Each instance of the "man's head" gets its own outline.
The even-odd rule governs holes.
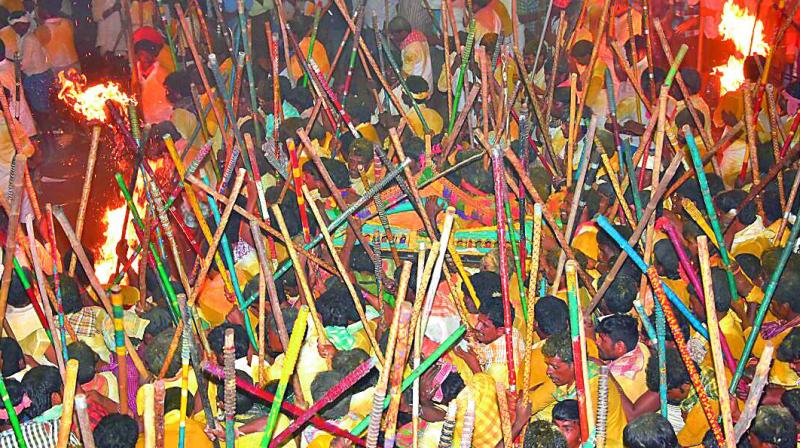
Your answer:
[[[690,378],[687,370],[677,350],[668,348],[666,354],[667,376],[667,396],[669,403],[677,405],[688,397],[692,389]],[[648,389],[653,392],[659,391],[659,377],[658,356],[651,356],[648,362],[646,370],[646,381]]]
[[[11,283],[8,295],[7,304],[12,307],[17,308],[22,308],[30,304],[29,298],[23,286],[16,269],[12,275]],[[28,279],[32,279],[30,269],[23,267],[22,270],[23,274]],[[3,50],[0,48],[0,55],[4,54]]]
[[[777,349],[776,358],[782,362],[788,363],[795,372],[800,375],[800,328],[794,327],[790,332],[782,341]]]
[[[568,448],[578,448],[581,444],[580,424],[578,402],[573,399],[569,399],[558,402],[554,407],[552,411],[552,421],[558,428],[566,440]]]
[[[141,40],[135,43],[134,48],[137,62],[138,62],[143,70],[149,70],[155,63],[160,49],[156,44],[148,40]]]
[[[567,305],[564,301],[554,296],[547,295],[539,299],[534,306],[534,321],[538,335],[542,339],[546,339],[552,335],[568,331],[568,325],[569,313]]]
[[[796,446],[797,433],[798,433],[795,422],[790,412],[786,409],[780,406],[761,406],[750,429],[748,439],[752,448],[792,448]]]
[[[591,55],[593,50],[593,43],[588,40],[580,40],[574,44],[570,52],[570,56],[579,64],[584,66],[589,64]]]
[[[546,373],[556,386],[563,386],[571,384],[575,381],[575,375],[573,363],[573,355],[570,338],[568,332],[562,332],[551,336],[547,339],[542,349],[547,367]]]
[[[497,297],[492,299],[487,299],[482,301],[479,307],[476,328],[478,341],[486,344],[490,343],[502,336],[505,327],[504,323],[503,304],[502,300]],[[511,311],[511,320],[513,323],[514,315],[514,310],[512,306]]]
[[[235,406],[236,414],[246,414],[252,407],[254,403],[254,398],[249,394],[238,388],[236,390],[236,399]],[[224,406],[224,387],[218,386],[216,398],[218,407],[221,410]],[[252,379],[246,372],[237,369],[235,373],[238,380],[242,380],[248,383],[252,384]]]
[[[617,313],[622,314],[630,312],[633,307],[633,303],[637,297],[638,293],[637,288],[637,283],[634,279],[627,275],[619,274],[612,282],[609,288],[603,296],[601,303],[603,310],[608,313]]]
[[[674,430],[669,422],[662,415],[655,413],[650,413],[641,416],[634,420],[628,423],[623,432],[623,443],[626,448],[675,448],[679,447],[677,437]]]
[[[235,358],[239,359],[247,356],[249,345],[249,341],[247,333],[241,325],[228,323],[226,322],[210,330],[207,338],[212,351],[217,354],[220,361],[223,351],[225,334],[228,329],[233,329],[234,333]]]
[[[96,368],[96,364],[99,358],[98,355],[84,342],[78,341],[72,343],[67,346],[67,350],[69,359],[75,359],[79,361],[78,378],[77,377],[78,383],[82,385],[87,383],[95,377]]]
[[[102,418],[93,431],[93,435],[95,442],[96,448],[135,448],[139,435],[139,430],[138,425],[133,418],[125,414],[113,413]]]
[[[284,351],[280,339],[278,327],[274,316],[270,313],[267,317],[267,334],[268,350],[274,354],[278,354]],[[281,315],[288,334],[291,334],[292,329],[298,314],[298,309],[291,307],[287,308],[281,308]]]
[[[19,372],[25,368],[25,361],[23,352],[19,344],[15,339],[8,337],[0,337],[0,369],[4,378],[6,378]]]
[[[783,320],[790,320],[800,314],[800,294],[796,294],[800,287],[800,272],[787,269],[783,272],[775,290],[772,303],[770,305],[770,311],[776,317]]]
[[[37,366],[26,372],[23,378],[22,383],[25,392],[31,400],[31,405],[21,413],[22,420],[28,420],[39,416],[49,409],[53,406],[61,403],[61,397],[62,383],[61,376],[57,368],[53,366]]]
[[[388,29],[391,40],[397,45],[398,45],[411,33],[412,29],[410,24],[404,17],[400,16],[395,16],[389,23]]]
[[[601,359],[609,361],[615,360],[635,349],[639,341],[639,336],[638,323],[636,319],[627,315],[610,315],[601,320],[595,329],[598,352]]]
[[[15,11],[9,15],[8,23],[17,34],[21,36],[27,33],[30,27],[31,19],[27,13],[23,11]]]
[[[337,371],[326,371],[317,374],[311,384],[311,394],[314,401],[316,401],[323,397],[329,390],[341,382],[345,375]],[[346,392],[333,403],[321,411],[320,415],[327,420],[335,420],[345,416],[349,411],[350,404],[352,393]]]
[[[679,271],[679,263],[677,255],[671,243],[668,239],[661,239],[654,246],[654,254],[655,258],[658,263],[659,273],[671,279],[676,279],[680,278]]]
[[[567,442],[557,426],[552,423],[545,420],[535,420],[528,425],[523,444],[523,448],[568,448]]]
[[[166,359],[173,337],[175,333],[175,329],[169,328],[156,335],[145,348],[143,356],[144,361],[151,373],[155,374],[159,373]],[[175,376],[180,368],[180,356],[173,356],[165,375],[170,377]]]

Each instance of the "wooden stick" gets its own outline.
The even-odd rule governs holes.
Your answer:
[[[411,306],[407,303],[402,303],[400,309],[395,312],[400,315],[398,327],[397,331],[399,336],[396,343],[392,365],[389,376],[389,398],[390,402],[389,407],[386,413],[386,424],[384,438],[384,448],[393,448],[395,444],[397,416],[399,412],[401,387],[405,369],[406,359],[408,355],[410,339]]]
[[[229,197],[229,201],[226,205],[221,217],[206,254],[201,263],[199,272],[195,280],[195,284],[190,293],[188,302],[189,306],[193,306],[198,297],[203,284],[209,271],[212,260],[217,252],[217,248],[221,239],[224,234],[227,223],[233,210],[234,205],[243,185],[245,173],[244,168],[239,170]],[[230,274],[235,275],[235,273]]]
[[[719,329],[709,257],[707,236],[700,236],[697,240],[703,287],[708,328],[710,337],[710,342],[719,397],[720,411],[724,428],[726,448],[735,448],[733,424],[730,399],[727,388],[727,381],[720,338],[721,334]]]
[[[159,379],[154,382],[154,390],[155,404],[154,408],[155,420],[155,444],[156,448],[164,448],[164,420],[165,388],[164,380]]]
[[[3,270],[2,279],[0,283],[0,326],[5,320],[7,301],[13,273],[13,261],[17,242],[16,237],[18,229],[23,196],[23,174],[25,171],[27,158],[21,154],[17,154],[14,158],[10,178],[13,182],[13,185],[9,185],[9,191],[13,192],[11,198],[10,212],[3,257]]]
[[[796,175],[786,203],[779,228],[772,241],[772,246],[774,247],[781,241],[791,213],[790,207],[795,201],[798,193],[798,189],[800,186],[800,176]]]
[[[225,332],[224,339],[223,356],[224,364],[223,368],[225,373],[224,384],[224,405],[226,444],[226,448],[233,448],[235,441],[234,419],[236,414],[236,388],[235,379],[236,375],[235,362],[234,331],[233,328],[228,328]]]
[[[97,154],[101,129],[100,125],[95,125],[92,129],[92,138],[87,163],[85,176],[81,194],[81,197],[76,225],[76,234],[80,240],[82,234],[85,214],[88,203],[89,194],[91,190],[91,186]],[[69,269],[69,276],[74,275],[75,268],[77,259],[76,259],[74,252],[70,258]]]
[[[589,91],[589,82],[594,71],[594,67],[599,56],[599,52],[601,44],[606,32],[606,26],[611,6],[611,0],[605,0],[601,14],[599,25],[595,35],[596,36],[588,65],[581,77],[581,82],[582,88],[581,95],[576,116],[579,121],[582,117]]]
[[[95,447],[92,429],[87,411],[87,407],[86,396],[82,393],[80,393],[75,396],[75,412],[77,415],[82,441],[85,448],[93,448]],[[154,448],[154,444],[152,447],[145,442],[145,448]]]
[[[774,160],[779,160],[780,149],[779,134],[781,134],[782,129],[778,123],[779,119],[775,95],[774,86],[771,84],[767,84],[766,88],[767,102],[767,110],[770,126],[770,133]],[[782,209],[785,209],[786,203],[783,172],[778,174],[778,186],[780,205]]]
[[[374,332],[368,321],[366,314],[359,297],[356,291],[347,268],[336,250],[332,237],[328,231],[322,215],[306,185],[303,185],[301,194],[305,196],[322,233],[332,258],[341,275],[343,281],[349,292],[370,343],[375,351],[379,361],[383,364],[384,362],[379,345]]]
[[[577,261],[571,260],[566,263],[567,291],[569,305],[570,327],[577,398],[579,408],[581,437],[582,441],[588,440],[594,427],[593,414],[590,403],[591,399],[589,388],[588,365],[586,361],[586,350],[585,339],[581,337],[580,329],[582,325],[581,318],[582,314],[578,302],[578,289],[576,270]]]
[[[747,152],[749,156],[750,167],[752,172],[752,178],[753,186],[757,187],[760,182],[760,174],[757,151],[757,144],[758,136],[754,125],[756,124],[753,115],[751,91],[751,86],[749,81],[745,80],[742,91],[744,103],[746,139],[747,145]],[[765,216],[763,205],[763,200],[759,194],[755,199],[758,212],[760,216]],[[742,181],[743,175],[746,171],[747,158],[745,158],[739,178]]]
[[[292,244],[286,244],[287,250],[295,268],[294,271],[298,282],[300,286],[301,296],[305,298],[305,303],[309,308],[318,338],[319,345],[331,345],[325,332],[325,328],[322,322],[315,305],[315,299],[309,286],[307,278],[304,269]],[[292,240],[282,213],[276,203],[270,207],[286,242]]]
[[[73,250],[76,254],[81,265],[106,312],[113,316],[113,308],[104,289],[96,275],[94,270],[83,248],[80,244],[68,220],[60,206],[53,209],[53,215],[61,226]],[[128,352],[141,378],[148,378],[151,376],[126,334],[124,334],[124,341]]]
[[[436,258],[436,262],[431,275],[430,282],[427,286],[427,292],[425,296],[423,312],[421,315],[421,333],[425,333],[428,321],[438,289],[444,263],[445,255],[447,251],[448,242],[451,236],[454,218],[454,208],[448,207],[445,217],[442,231],[439,242],[439,252]]]
[[[155,428],[155,390],[153,384],[143,384],[141,389],[144,399],[143,419],[144,433],[144,448],[155,448],[157,438]]]
[[[70,437],[72,424],[76,389],[79,364],[77,360],[71,358],[67,363],[62,403],[62,413],[60,419],[57,443],[57,448],[66,448]]]
[[[772,361],[774,350],[773,343],[767,342],[762,352],[757,365],[753,379],[750,385],[750,390],[740,417],[734,429],[733,440],[736,444],[747,431],[756,415],[763,391],[768,382],[770,371],[770,366]]]
[[[111,299],[113,311],[113,316],[115,340],[115,350],[118,366],[118,372],[117,376],[120,414],[128,414],[129,410],[128,405],[127,355],[125,345],[123,317],[123,308],[122,304],[123,300],[122,294],[119,286],[113,286],[111,293]]]

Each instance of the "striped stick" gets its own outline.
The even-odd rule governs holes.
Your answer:
[[[766,84],[767,110],[770,126],[770,133],[774,160],[779,160],[780,156],[780,145],[779,138],[785,137],[783,130],[779,124],[779,117],[777,109],[777,102],[775,98],[775,90],[772,84]],[[778,175],[778,187],[780,204],[782,209],[785,209],[786,205],[784,177],[781,171]]]
[[[235,368],[235,360],[234,331],[231,327],[225,331],[223,353],[225,380],[224,378],[224,403],[226,448],[233,448],[235,444],[235,437],[234,420],[236,413],[236,388],[235,379],[236,375]],[[245,314],[248,311],[244,310]]]
[[[410,325],[412,308],[410,304],[404,302],[396,313],[400,314],[397,331],[398,335],[394,349],[394,355],[389,375],[389,396],[390,404],[386,414],[386,420],[384,438],[384,448],[394,448],[396,439],[396,427],[397,419],[400,403],[401,386],[410,344]],[[373,402],[373,410],[375,407],[375,402]]]
[[[685,134],[686,141],[690,151],[693,164],[700,186],[707,214],[709,217],[714,234],[718,243],[718,248],[723,262],[725,266],[728,279],[728,285],[731,293],[731,297],[736,300],[739,296],[731,268],[731,264],[729,256],[724,240],[722,231],[717,217],[717,213],[715,209],[700,156],[699,151],[690,128],[688,126],[684,126],[683,130]]]
[[[600,448],[604,448],[606,444],[608,405],[608,390],[609,368],[605,365],[600,366],[600,374],[598,384],[598,398],[596,424],[595,447]]]
[[[709,257],[707,236],[700,236],[697,240],[704,295],[707,320],[710,337],[710,342],[719,398],[720,412],[726,437],[726,448],[735,448],[733,424],[731,409],[730,397],[726,387],[727,379],[725,372],[725,365],[723,361],[722,334],[719,329],[711,272]]]
[[[363,27],[364,20],[366,15],[362,6],[355,14],[356,16],[356,30],[349,58],[348,67],[343,89],[342,98],[342,106],[346,105],[351,83],[353,70],[355,66],[358,45]]]
[[[306,411],[295,419],[289,426],[272,440],[270,447],[277,448],[297,431],[313,416],[320,412],[320,410],[335,400],[339,397],[373,369],[377,360],[374,357],[366,360],[343,378],[340,382],[330,389]]]
[[[581,440],[586,442],[589,438],[594,425],[590,420],[591,411],[589,402],[591,399],[588,392],[589,383],[585,341],[581,336],[580,328],[582,324],[581,319],[582,314],[578,303],[577,290],[578,286],[575,265],[575,261],[571,260],[566,263],[567,290],[572,346],[577,398],[579,409]]]
[[[72,359],[67,362],[62,403],[62,412],[59,425],[57,443],[56,448],[66,448],[70,437],[73,417],[75,394],[79,364],[78,360]],[[13,406],[8,416],[12,416]],[[7,393],[2,395],[7,397]]]
[[[467,403],[467,409],[465,413],[464,420],[461,433],[460,448],[470,448],[472,445],[472,439],[475,421],[475,402],[471,397]]]
[[[275,396],[271,406],[263,436],[260,445],[261,448],[267,448],[269,445],[278,420],[280,407],[284,397],[289,380],[294,370],[305,335],[306,331],[309,311],[309,307],[304,305],[300,309],[291,335],[279,381]],[[324,333],[324,328],[321,329]]]
[[[441,432],[438,444],[438,448],[452,448],[454,433],[456,423],[457,401],[453,399],[448,405],[448,409]]]
[[[5,244],[3,256],[3,269],[2,279],[0,282],[0,327],[4,323],[6,311],[7,301],[13,273],[13,262],[17,241],[16,236],[18,231],[20,216],[20,211],[23,199],[23,175],[27,166],[26,162],[27,158],[23,155],[19,154],[14,157],[9,175],[9,190],[12,194],[10,200],[10,210],[8,214],[8,224]],[[58,273],[55,271],[55,283],[58,290]],[[54,253],[55,247],[52,243],[56,240],[52,237],[51,242],[51,247]],[[0,96],[5,97],[4,93],[0,92]],[[58,263],[54,263],[54,268],[56,268]],[[66,351],[65,344],[62,345]]]
[[[181,341],[181,383],[180,410],[179,431],[178,448],[184,448],[186,435],[186,423],[188,407],[188,386],[190,362],[190,352],[189,343],[191,327],[187,325],[183,326]]]
[[[113,312],[113,316],[115,341],[115,352],[118,364],[118,385],[119,405],[120,413],[125,414],[129,413],[128,403],[127,352],[125,345],[125,333],[123,319],[123,298],[119,286],[112,287],[111,299]]]
[[[511,447],[513,440],[511,418],[508,399],[506,395],[506,390],[504,386],[501,382],[495,381],[495,388],[497,399],[502,437],[505,446]]]
[[[312,60],[313,52],[316,43],[317,37],[317,33],[319,26],[323,9],[324,9],[321,1],[318,0],[315,5],[313,20],[312,32],[310,38],[310,43],[306,60],[308,61]],[[303,87],[307,87],[308,83],[308,78],[306,73],[303,78],[302,83]]]
[[[501,291],[503,304],[504,326],[506,357],[508,369],[508,376],[509,392],[516,393],[516,378],[513,348],[512,323],[510,297],[508,289],[508,265],[506,251],[506,236],[505,221],[502,210],[506,195],[505,190],[505,182],[502,156],[499,147],[495,147],[491,154],[494,177],[494,188],[497,223],[498,246],[500,253],[499,271],[501,283]]]
[[[456,120],[458,107],[464,87],[465,75],[470,60],[474,45],[475,37],[476,23],[474,18],[470,20],[467,37],[465,44],[464,50],[462,53],[462,58],[459,76],[456,85],[452,107],[450,111],[449,122],[447,130],[448,135],[452,133]]]

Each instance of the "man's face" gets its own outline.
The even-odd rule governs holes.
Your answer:
[[[668,389],[667,392],[668,403],[677,405],[687,398],[690,392],[692,386],[688,384],[685,384],[677,388]]]
[[[143,69],[148,69],[154,64],[156,59],[154,55],[147,51],[140,50],[136,52],[137,62],[139,62]]]
[[[554,419],[553,422],[565,438],[566,439],[568,448],[579,448],[581,443],[581,438],[579,421],[565,420],[558,420]]]
[[[546,374],[553,382],[557,386],[562,386],[572,384],[575,380],[575,376],[573,366],[573,364],[564,361],[557,356],[553,357],[545,357],[545,362],[547,366]]]
[[[31,24],[27,23],[15,23],[12,27],[17,34],[21,36],[25,34],[28,30]]]
[[[598,350],[598,354],[600,358],[605,361],[612,361],[619,358],[620,354],[617,352],[619,351],[615,345],[614,341],[606,334],[597,333],[596,338],[596,343]]]
[[[496,340],[499,336],[499,329],[494,324],[489,317],[484,314],[478,314],[477,323],[475,327],[476,333],[475,331],[476,337],[480,343],[488,344]]]

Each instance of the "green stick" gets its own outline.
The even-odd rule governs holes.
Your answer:
[[[449,135],[452,131],[458,114],[456,114],[464,86],[465,75],[470,58],[474,43],[476,24],[474,18],[470,21],[469,29],[464,51],[462,54],[462,59],[459,76],[457,82],[452,106],[453,108],[450,113],[448,128],[447,132]]]

